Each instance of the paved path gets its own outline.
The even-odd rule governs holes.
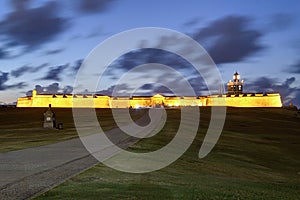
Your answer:
[[[26,199],[31,198],[40,194],[61,183],[67,179],[93,166],[99,162],[89,153],[83,145],[79,138],[54,144],[4,153],[0,153],[0,200],[9,199]],[[159,122],[164,121],[164,110],[151,109],[149,113],[151,120],[146,113],[133,124],[129,119],[128,124],[112,130],[105,133],[112,143],[108,144],[100,141],[96,133],[82,138],[84,142],[92,143],[96,148],[92,150],[99,160],[103,161],[118,153],[121,149],[125,149],[139,140],[140,136],[151,135],[151,130],[155,131]],[[95,133],[95,122],[85,121],[82,127],[87,133]],[[123,117],[126,110],[118,113],[120,118],[124,119]],[[115,144],[121,148],[115,148]],[[124,134],[123,130],[129,134]],[[137,123],[140,127],[136,126]]]
[[[98,160],[89,154],[79,139],[74,139],[54,144],[38,147],[4,153],[0,153],[0,199],[27,199],[40,194],[59,184],[65,180],[85,170],[98,163]],[[124,149],[130,145],[138,141],[138,139],[125,134],[118,128],[109,131],[105,133],[113,143]],[[112,151],[108,148],[112,148],[109,146],[103,146],[100,153],[103,154],[103,159],[106,159],[112,156]],[[146,116],[136,121],[141,125],[146,124],[150,121]]]

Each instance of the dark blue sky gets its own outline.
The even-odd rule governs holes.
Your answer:
[[[250,92],[271,92],[275,91],[281,93],[286,104],[291,101],[300,106],[300,35],[300,3],[296,0],[284,1],[272,0],[274,1],[232,0],[223,1],[211,0],[178,1],[166,0],[162,1],[156,0],[147,1],[131,0],[126,1],[116,0],[79,0],[69,1],[5,0],[0,2],[0,102],[14,102],[19,97],[36,87],[41,91],[54,92],[71,92],[77,70],[81,60],[85,58],[96,45],[113,35],[132,28],[149,27],[159,27],[172,29],[187,34],[196,40],[206,49],[217,65],[225,82],[232,78],[232,74],[237,70],[245,81],[245,89]],[[100,87],[107,92],[114,87],[117,76],[128,70],[128,59],[135,60],[129,64],[145,63],[144,58],[157,60],[157,52],[139,52],[139,54],[132,54],[124,56],[127,60],[120,59],[116,66],[111,69],[106,79],[105,84]],[[137,76],[134,80],[138,82],[145,81],[145,86],[139,90],[159,92],[159,86],[152,86],[147,83],[148,79],[144,79]],[[193,87],[204,88],[201,80],[197,81],[193,80]],[[164,56],[160,55],[159,59],[163,60]],[[180,71],[180,66],[174,66]],[[122,88],[126,91],[126,85]]]

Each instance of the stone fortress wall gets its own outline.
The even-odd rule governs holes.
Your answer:
[[[48,107],[50,103],[52,107],[61,108],[65,108],[80,107],[84,108],[88,107],[93,108],[125,108],[156,107],[170,107],[193,106],[218,106],[241,107],[281,107],[282,105],[280,94],[277,93],[273,94],[251,94],[219,95],[192,97],[173,97],[163,96],[158,94],[151,97],[113,97],[97,95],[67,95],[59,94],[55,95],[37,94],[34,89],[31,96],[18,98],[17,107]]]
[[[164,96],[157,94],[151,97],[142,96],[124,97],[114,97],[98,95],[87,95],[57,94],[51,95],[43,94],[37,94],[37,90],[33,90],[32,96],[18,98],[17,107],[48,107],[50,103],[52,107],[65,108],[79,107],[80,108],[130,108],[153,107],[171,107],[194,106],[218,106],[241,107],[282,107],[281,97],[279,93],[269,94],[252,94],[243,93],[244,80],[240,80],[240,75],[236,72],[233,76],[233,81],[230,80],[227,84],[228,88],[228,93],[224,95],[217,95],[193,97],[189,96],[180,97],[172,96]]]

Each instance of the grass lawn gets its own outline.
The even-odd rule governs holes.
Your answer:
[[[45,145],[78,137],[74,124],[72,113],[72,109],[62,109],[52,108],[56,115],[56,119],[57,123],[63,123],[64,128],[63,130],[51,129],[43,129],[43,114],[48,108],[0,108],[0,152],[4,152]],[[110,109],[97,109],[96,111],[99,123],[100,123],[103,130],[109,130],[117,126],[116,125],[113,120],[112,113]],[[131,113],[132,118],[135,119],[139,118],[144,112],[132,110]]]
[[[225,126],[220,139],[211,153],[203,159],[198,159],[198,152],[207,129],[210,118],[210,108],[201,108],[201,119],[199,131],[193,143],[181,158],[166,168],[154,172],[143,174],[133,174],[120,172],[99,164],[80,174],[36,198],[37,199],[163,199],[300,199],[300,114],[296,112],[282,109],[252,108],[228,108]],[[174,137],[180,121],[180,112],[176,110],[168,110],[168,120],[163,130],[152,138],[143,139],[127,150],[137,152],[143,152],[152,151],[165,145]]]

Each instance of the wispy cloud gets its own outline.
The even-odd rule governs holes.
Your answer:
[[[239,62],[260,51],[265,47],[259,43],[259,40],[263,34],[260,30],[250,28],[251,19],[245,16],[232,16],[227,16],[214,21],[209,24],[205,27],[198,30],[191,34],[193,38],[200,42],[200,44],[204,46],[216,64],[223,63]]]
[[[250,92],[279,92],[281,95],[283,99],[283,103],[287,105],[291,102],[292,102],[296,105],[300,106],[300,88],[298,87],[293,87],[292,84],[295,83],[296,79],[295,77],[291,77],[286,79],[285,81],[280,83],[277,79],[273,78],[265,77],[260,77],[249,83],[247,83],[247,87],[246,90]]]
[[[27,73],[35,73],[41,70],[49,65],[48,63],[43,63],[45,64],[42,64],[38,66],[31,66],[25,65],[16,69],[11,71],[10,75],[16,78],[17,78]]]
[[[105,95],[110,96],[130,96],[131,92],[133,88],[132,88],[127,84],[120,84],[118,85],[114,85],[107,88],[107,89],[96,91],[97,94]]]
[[[9,56],[8,52],[1,48],[0,49],[0,59],[5,59],[9,57]]]
[[[300,74],[300,61],[299,59],[296,63],[289,66],[288,67],[287,71],[291,73],[293,73]]]
[[[61,17],[57,13],[58,8],[56,2],[50,1],[39,7],[33,8],[29,7],[31,1],[12,1],[12,5],[14,10],[6,15],[3,21],[0,22],[0,34],[6,37],[8,41],[7,44],[13,46],[17,46],[21,45],[26,47],[28,49],[33,49],[43,44],[48,42],[65,30],[67,26],[67,20]]]
[[[64,64],[66,65],[62,65],[55,67],[51,67],[44,77],[43,77],[38,80],[49,80],[60,81],[61,79],[62,72],[69,67],[69,64]]]
[[[62,48],[56,48],[58,49],[54,49],[45,51],[45,53],[43,54],[47,55],[51,55],[58,54],[64,51],[66,49]]]
[[[102,12],[109,8],[110,4],[114,1],[112,0],[76,0],[78,4],[78,8],[81,12],[86,13],[97,13]]]
[[[59,83],[56,83],[56,82],[49,85],[48,86],[36,85],[34,89],[36,90],[38,94],[71,94],[73,90],[73,87],[68,85],[64,87],[60,87]],[[30,90],[26,92],[27,97],[32,95],[32,90]]]
[[[163,64],[172,68],[179,71],[185,71],[191,73],[195,72],[195,70],[191,64],[181,57],[173,53],[158,49],[149,48],[145,48],[143,49],[137,50],[129,52],[130,53],[125,54],[115,61],[110,67],[108,73],[112,73],[112,71],[116,71],[117,69],[125,71],[132,69],[137,66],[150,63],[158,63]],[[151,68],[151,65],[148,66]]]
[[[250,24],[251,20],[245,16],[226,16],[208,24],[207,26],[192,31],[190,35],[202,45],[204,46],[216,64],[239,62],[244,60],[263,50],[265,47],[258,41],[263,35],[261,31],[256,29],[250,28]],[[113,69],[129,70],[136,66],[147,63],[159,63],[164,64],[175,69],[188,72],[192,74],[195,72],[190,64],[180,57],[169,52],[157,49],[140,49],[128,53],[119,58],[119,59],[111,65]],[[176,38],[162,37],[158,47],[166,45],[176,45],[177,41]],[[188,47],[187,45],[178,48],[186,49],[185,53],[193,53]]]
[[[83,61],[83,59],[78,59],[75,63],[73,67],[72,65],[72,69],[71,67],[72,70],[72,73],[77,73],[77,72],[79,69]]]
[[[191,36],[202,44],[204,44],[208,52],[216,64],[235,62],[239,62],[246,59],[263,50],[265,47],[261,45],[259,40],[263,35],[261,30],[252,28],[251,25],[251,19],[245,16],[226,16],[211,22],[205,26],[191,32]],[[174,69],[184,75],[186,79],[192,86],[197,95],[208,95],[208,89],[206,84],[202,78],[194,76],[198,73],[191,64],[179,56],[175,54],[158,49],[144,48],[141,43],[141,49],[132,51],[124,55],[114,62],[109,68],[108,74],[113,75],[113,73],[127,72],[137,66],[149,63],[158,63],[166,65]],[[157,47],[162,47],[165,45],[177,45],[181,51],[192,55],[193,51],[187,46],[189,44],[178,46],[177,39],[170,36],[166,37],[162,37],[158,42]],[[161,77],[162,79],[182,91],[186,90],[182,86],[181,82],[170,75],[160,71]],[[153,92],[170,93],[170,90],[162,86],[148,85],[145,83],[141,89],[148,93],[150,87]],[[130,90],[130,83],[123,85],[123,87],[127,86]],[[144,81],[142,78],[135,81],[135,82]],[[154,82],[159,83],[163,80],[157,80]],[[106,89],[110,92],[113,87]],[[147,67],[151,70],[151,64]],[[183,91],[181,95],[185,95]],[[202,58],[198,56],[200,60]],[[214,93],[216,91],[210,91]]]
[[[271,16],[269,20],[268,26],[266,28],[268,29],[265,31],[285,31],[293,25],[296,20],[295,16],[292,15],[288,13],[276,13]]]
[[[11,88],[16,88],[20,89],[25,87],[26,86],[28,85],[23,82],[21,82],[14,84],[7,84],[5,83],[9,80],[8,76],[9,78],[9,73],[0,71],[0,91],[2,90],[13,89]]]
[[[202,19],[198,17],[197,18],[193,18],[187,21],[182,25],[185,27],[190,28],[195,26],[199,24],[200,21],[201,23]]]

